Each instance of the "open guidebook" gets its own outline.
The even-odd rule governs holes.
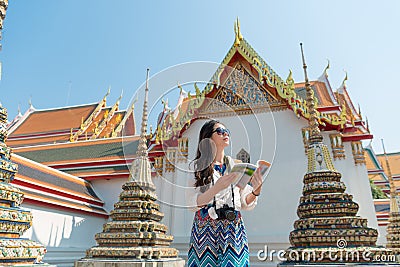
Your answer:
[[[264,160],[258,160],[256,165],[249,163],[238,163],[233,166],[231,170],[231,174],[235,172],[240,174],[237,179],[233,184],[237,186],[242,189],[248,184],[253,174],[259,166],[261,170],[261,174],[263,177],[271,165],[272,164]]]

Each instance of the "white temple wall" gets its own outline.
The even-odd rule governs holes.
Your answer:
[[[264,159],[272,162],[273,164],[265,182],[257,207],[252,211],[242,211],[249,240],[251,258],[253,263],[266,264],[266,262],[259,262],[256,257],[258,250],[264,249],[266,244],[269,249],[285,249],[290,246],[289,241],[289,234],[293,229],[293,223],[298,219],[297,210],[303,186],[303,177],[307,169],[307,160],[303,142],[301,129],[309,124],[304,118],[298,119],[290,109],[281,111],[273,112],[273,116],[276,128],[276,135],[273,126],[273,121],[270,113],[257,114],[262,129],[262,138],[259,131],[257,123],[251,115],[241,115],[239,123],[236,117],[216,117],[231,130],[231,146],[226,149],[226,153],[234,158],[242,147],[249,152],[251,157],[250,161],[255,164],[258,159]],[[179,249],[181,256],[186,257],[193,218],[193,211],[174,206],[184,204],[185,194],[183,189],[173,184],[185,185],[187,180],[194,174],[179,169],[188,165],[183,162],[178,162],[175,172],[164,172],[164,184],[157,178],[158,193],[164,201],[169,203],[160,205],[165,214],[164,223],[170,227],[170,233],[175,237],[173,246]],[[343,180],[347,187],[347,192],[353,195],[360,208],[359,215],[367,219],[370,227],[377,228],[377,222],[366,169],[365,165],[355,166],[350,143],[344,143],[345,147],[346,159],[334,161],[334,165],[342,174]],[[198,120],[193,123],[183,135],[189,139],[189,160],[194,158],[197,146],[199,131],[205,120]],[[324,133],[324,143],[331,148],[329,133]],[[274,156],[275,137],[276,136],[276,150]]]
[[[104,201],[104,209],[108,212],[109,212],[114,209],[114,204],[119,200],[119,196],[122,191],[122,185],[127,182],[127,179],[123,178],[118,178],[116,179],[112,179],[108,180],[104,179],[95,180],[91,181],[92,187],[93,185],[94,190],[100,199]]]
[[[27,238],[39,242],[45,246],[47,250],[43,261],[50,264],[55,264],[59,267],[68,266],[73,266],[74,261],[83,257],[87,249],[95,245],[94,235],[102,230],[102,226],[107,221],[103,218],[75,212],[71,212],[50,208],[28,204],[22,204],[22,207],[31,211],[33,216],[33,223],[31,228],[23,234],[22,238]]]

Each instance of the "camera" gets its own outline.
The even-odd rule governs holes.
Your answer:
[[[226,204],[224,204],[222,208],[216,209],[216,213],[218,216],[218,218],[219,220],[226,219],[230,221],[234,221],[236,217],[235,211],[233,207],[230,207]]]

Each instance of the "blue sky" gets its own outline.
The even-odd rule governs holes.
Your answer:
[[[3,63],[0,100],[9,111],[9,120],[17,114],[18,103],[23,113],[27,109],[30,97],[35,108],[42,109],[97,102],[111,85],[110,104],[114,103],[124,89],[124,97],[120,107],[125,108],[136,90],[144,81],[146,68],[150,67],[153,74],[180,63],[196,61],[221,62],[234,40],[233,24],[236,17],[240,18],[242,35],[281,77],[286,77],[289,69],[293,70],[295,81],[303,81],[299,41],[304,43],[310,79],[315,79],[320,76],[329,58],[331,65],[329,76],[333,88],[339,88],[347,70],[349,78],[347,86],[355,105],[360,104],[363,115],[368,117],[374,138],[373,146],[376,151],[381,152],[380,138],[384,138],[387,152],[400,151],[398,136],[400,127],[397,122],[399,91],[397,73],[400,56],[400,38],[398,33],[400,1],[206,1],[142,1],[120,0],[113,1],[97,0],[16,0],[10,1],[4,26],[0,59]],[[153,89],[162,92],[163,88]]]

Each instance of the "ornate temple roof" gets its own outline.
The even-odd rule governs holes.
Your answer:
[[[90,104],[71,107],[66,107],[53,109],[41,110],[33,110],[28,113],[26,118],[24,118],[21,122],[14,130],[10,131],[10,135],[17,136],[23,136],[35,134],[39,134],[49,132],[56,132],[67,131],[68,133],[71,128],[79,127],[82,117],[87,118],[90,114],[96,107],[97,103]]]
[[[374,184],[381,188],[385,193],[389,193],[389,188],[388,175],[389,175],[385,161],[385,154],[376,154],[370,146],[366,146],[364,154],[365,154],[366,164],[367,169],[369,178],[374,181]],[[400,193],[400,152],[394,153],[387,153],[388,162],[389,162],[397,192]]]
[[[388,160],[390,165],[390,167],[392,174],[393,177],[396,181],[396,178],[400,178],[400,152],[396,152],[394,153],[387,153]],[[383,154],[377,154],[377,158],[380,162],[384,162],[385,160],[385,155]],[[389,173],[388,172],[386,165],[387,164],[382,164],[384,169],[385,173]],[[400,186],[400,184],[396,185],[399,186]]]
[[[316,96],[318,101],[318,105],[321,107],[333,107],[337,106],[336,99],[332,97],[327,86],[325,82],[317,80],[316,81],[312,81],[310,82],[311,86],[314,91],[314,95]],[[301,83],[295,83],[295,88],[296,94],[302,98],[303,99],[305,99],[306,94],[304,82],[299,82]]]
[[[282,79],[251,46],[242,36],[238,21],[235,25],[235,41],[224,58],[209,82],[202,91],[195,86],[196,92],[195,96],[189,96],[184,99],[178,117],[171,114],[178,114],[173,109],[157,126],[155,137],[157,142],[171,140],[171,132],[183,132],[192,122],[206,113],[210,115],[216,113],[220,116],[225,115],[220,106],[210,104],[210,99],[216,99],[232,108],[237,113],[248,114],[250,109],[249,104],[253,111],[265,109],[278,110],[289,108],[299,117],[309,120],[310,114],[305,103],[304,82],[295,83],[290,70],[286,80]],[[361,115],[356,111],[347,91],[344,81],[340,88],[334,93],[330,84],[327,72],[329,64],[323,73],[317,80],[310,82],[318,102],[316,107],[321,130],[337,130],[341,132],[343,141],[357,141],[373,138],[363,121]],[[253,87],[245,90],[258,90],[258,98],[259,102],[253,105],[254,99],[246,99],[247,95],[240,95],[244,90],[240,83],[244,80],[252,81]],[[240,70],[242,77],[235,77],[235,73],[232,69]],[[197,114],[197,117],[187,116]]]
[[[366,162],[366,167],[368,172],[368,176],[370,180],[387,195],[390,196],[390,191],[389,174],[385,163],[386,159],[384,154],[376,154],[371,146],[367,146],[364,151]],[[386,226],[388,223],[390,208],[390,198],[385,199],[374,199],[375,208],[378,222],[379,226]],[[400,160],[400,153],[399,152],[395,153],[388,153],[387,156],[395,186],[398,195],[400,192],[400,170],[399,166]]]
[[[8,144],[12,147],[36,144],[45,143],[64,142],[69,140],[70,132],[71,128],[79,128],[82,117],[86,118],[91,114],[96,107],[97,103],[93,104],[90,104],[72,107],[59,108],[55,109],[39,110],[29,109],[9,130]]]
[[[15,148],[14,151],[17,154],[48,166],[88,180],[107,178],[129,178],[129,169],[127,164],[130,164],[135,156],[138,143],[139,136],[133,136],[131,137],[121,138],[121,137],[73,142],[58,144],[53,144],[31,147],[25,147]]]
[[[15,154],[13,154],[12,158],[14,162],[18,164],[19,169],[12,183],[23,191],[25,195],[24,203],[33,204],[41,206],[50,206],[56,209],[71,210],[75,212],[79,212],[88,213],[95,216],[108,217],[107,213],[103,208],[104,202],[97,196],[90,183],[80,178],[54,169]]]
[[[135,136],[135,129],[134,110],[133,106],[126,110],[119,110],[119,104],[122,94],[112,106],[106,106],[106,97],[110,94],[109,90],[106,95],[97,103],[76,106],[42,110],[36,110],[32,105],[24,115],[18,115],[8,126],[9,133],[8,143],[16,154],[51,167],[88,180],[99,179],[129,178],[129,170],[127,166],[135,156],[138,136]]]
[[[8,126],[9,135],[8,140],[8,144],[12,147],[32,146],[46,144],[73,142],[87,140],[92,140],[102,138],[117,137],[122,135],[122,129],[125,128],[125,135],[135,135],[135,125],[133,113],[133,109],[129,109],[129,111],[119,110],[119,105],[120,97],[114,105],[110,107],[106,106],[106,98],[109,93],[101,100],[97,103],[51,109],[37,110],[31,106],[23,115],[18,115]]]

